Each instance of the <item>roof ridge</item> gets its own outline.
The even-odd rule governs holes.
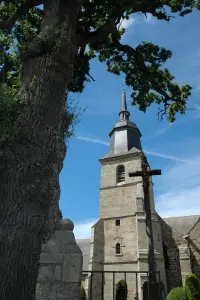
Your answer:
[[[198,219],[199,220],[197,220],[188,232],[188,234],[189,234],[199,221],[200,219],[200,215]]]
[[[200,217],[200,216],[198,213],[197,215],[193,215],[183,216],[178,216],[164,217],[165,218],[160,217],[163,219],[175,218],[179,218],[192,217]]]

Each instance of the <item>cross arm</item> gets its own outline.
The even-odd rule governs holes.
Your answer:
[[[146,176],[161,175],[161,170],[159,169],[155,170],[152,170],[144,172],[142,171],[138,171],[129,173],[129,177],[144,177],[146,174]]]

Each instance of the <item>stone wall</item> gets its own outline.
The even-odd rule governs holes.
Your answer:
[[[183,239],[182,235],[172,229],[163,219],[159,218],[160,219],[161,229],[162,236],[163,248],[165,248],[164,253],[165,266],[166,274],[167,288],[167,292],[169,292],[172,288],[177,287],[181,287],[182,285],[182,278],[180,260],[179,254],[179,250],[178,246],[182,244],[183,240]]]
[[[198,221],[190,231],[188,237],[186,237],[187,239],[190,250],[191,260],[191,268],[193,273],[200,277],[200,220],[198,220]]]
[[[100,198],[100,218],[106,218],[122,216],[126,216],[135,214],[136,208],[136,197],[137,193],[138,185],[140,185],[142,190],[142,183],[141,178],[137,177],[129,177],[129,173],[134,171],[141,170],[141,160],[140,156],[133,155],[135,156],[121,156],[117,157],[111,161],[105,161],[101,160],[102,167],[101,170],[101,175]],[[117,183],[117,168],[119,165],[123,165],[125,169],[125,181],[123,182]]]
[[[60,226],[46,243],[42,247],[42,251],[40,257],[40,265],[38,277],[38,282],[36,290],[36,300],[80,300],[80,288],[81,284],[82,264],[82,254],[79,247],[77,246],[73,232],[72,232],[74,227],[72,221],[65,219],[60,222]]]

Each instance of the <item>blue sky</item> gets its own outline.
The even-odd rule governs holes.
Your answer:
[[[154,189],[157,212],[163,217],[181,215],[200,214],[200,103],[200,48],[199,29],[199,12],[195,12],[183,18],[178,17],[169,23],[155,20],[149,14],[146,19],[143,15],[135,15],[123,24],[128,30],[121,42],[134,46],[145,40],[149,41],[172,50],[173,56],[166,65],[179,83],[190,83],[193,87],[193,92],[189,102],[186,116],[179,116],[174,124],[170,125],[166,120],[162,122],[158,121],[156,116],[157,106],[152,106],[145,115],[136,108],[131,106],[130,97],[130,90],[126,88],[129,109],[132,121],[136,122],[142,134],[142,145],[152,168],[162,168],[162,176],[154,178]],[[95,82],[88,83],[82,94],[74,94],[69,97],[83,109],[87,109],[81,115],[80,121],[75,130],[76,137],[69,141],[68,150],[63,169],[60,175],[61,194],[60,203],[64,218],[71,218],[75,225],[75,234],[77,238],[90,237],[90,228],[98,218],[99,207],[100,164],[97,159],[109,152],[109,131],[118,120],[118,114],[120,110],[122,88],[124,76],[115,76],[106,72],[106,66],[93,59],[91,66],[91,75],[95,78]]]

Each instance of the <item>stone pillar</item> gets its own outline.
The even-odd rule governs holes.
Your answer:
[[[191,265],[190,256],[190,252],[189,248],[187,244],[183,244],[185,245],[181,245],[178,247],[179,249],[180,265],[181,269],[182,283],[184,287],[184,285],[186,276],[191,272]]]
[[[55,231],[55,232],[47,242],[47,243],[42,246],[42,251],[40,257],[40,265],[38,277],[38,283],[36,289],[36,300],[80,300],[81,274],[82,276],[82,261],[83,263],[82,253],[80,249],[76,243],[75,238],[73,232],[74,226],[72,222],[67,219],[62,219],[60,223],[59,229]]]

